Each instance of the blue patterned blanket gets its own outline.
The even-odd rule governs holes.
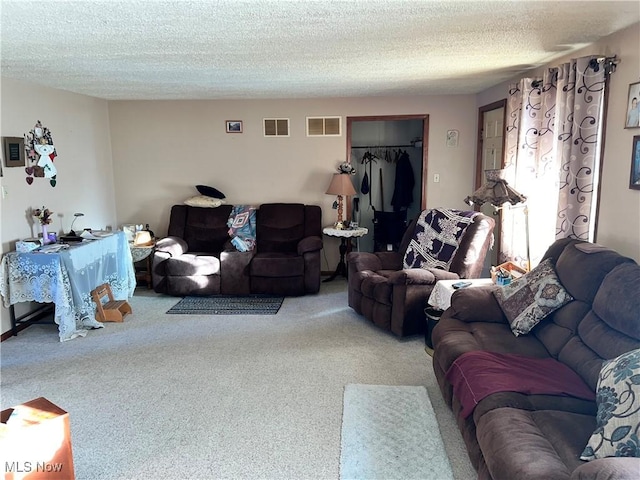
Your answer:
[[[254,206],[246,205],[235,205],[231,212],[227,224],[229,228],[228,232],[231,238],[231,242],[238,251],[244,252],[253,250],[256,242],[256,210]]]
[[[423,211],[416,224],[414,234],[406,251],[403,261],[403,268],[438,268],[447,270],[459,246],[459,241],[467,227],[472,223],[473,219],[478,212],[449,209],[433,209]]]

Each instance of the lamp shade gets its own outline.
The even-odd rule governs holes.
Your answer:
[[[485,170],[485,184],[483,185],[470,196],[466,197],[464,201],[469,205],[476,205],[480,206],[487,202],[497,207],[507,203],[514,205],[525,202],[527,197],[521,194],[512,188],[504,178],[504,170],[498,169]]]
[[[353,185],[349,174],[343,174],[337,173],[332,175],[333,176],[330,184],[325,194],[338,195],[342,195],[346,196],[350,195],[354,195],[357,193]]]

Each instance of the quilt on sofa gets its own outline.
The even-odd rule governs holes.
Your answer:
[[[535,358],[512,354],[504,354],[486,351],[471,351],[463,354],[456,359],[447,372],[445,378],[453,387],[454,396],[460,401],[462,408],[460,414],[464,419],[471,415],[476,405],[483,399],[492,394],[500,392],[517,392],[531,395],[532,394],[570,396],[595,401],[595,393],[571,368],[553,358]]]

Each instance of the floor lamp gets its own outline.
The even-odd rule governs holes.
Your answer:
[[[466,197],[463,201],[469,206],[475,205],[480,206],[485,203],[489,203],[497,209],[503,208],[504,204],[509,203],[512,205],[523,204],[524,208],[525,224],[526,258],[526,268],[528,272],[530,268],[530,243],[529,232],[528,209],[526,202],[527,197],[513,189],[504,178],[504,170],[500,169],[493,169],[489,170],[485,170],[485,183],[471,195]]]

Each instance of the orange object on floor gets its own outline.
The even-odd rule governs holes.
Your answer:
[[[20,405],[1,411],[0,418],[0,449],[3,454],[4,480],[75,480],[75,475],[71,442],[69,414],[43,397],[40,397]]]
[[[122,322],[125,316],[132,313],[132,308],[126,300],[114,300],[110,285],[105,283],[97,287],[90,292],[93,300],[96,304],[96,320],[103,322]],[[108,302],[102,303],[102,299],[106,296],[108,298]]]

